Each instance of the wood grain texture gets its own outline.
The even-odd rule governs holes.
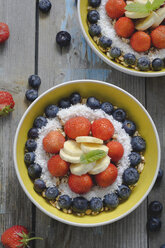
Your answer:
[[[157,128],[160,139],[161,149],[161,168],[165,170],[165,152],[164,154],[165,148],[165,81],[164,83],[165,78],[163,76],[162,78],[148,79],[147,82],[147,108],[153,119]],[[165,237],[164,233],[165,227],[165,217],[164,210],[161,217],[162,225],[162,227],[159,233],[149,233],[149,247],[151,248],[160,247],[161,244],[165,244]],[[163,179],[160,184],[155,184],[155,185],[148,198],[149,202],[156,200],[160,201],[163,205],[165,210],[165,190],[164,192],[165,184],[165,179]]]
[[[18,0],[13,1],[11,0],[0,0],[0,20],[8,24],[10,29],[10,39],[4,44],[0,44],[0,90],[7,90],[12,93],[16,103],[15,112],[4,118],[0,118],[0,236],[5,229],[16,224],[22,224],[26,226],[30,229],[32,228],[32,204],[25,195],[17,179],[14,168],[13,155],[13,142],[16,128],[21,117],[27,107],[27,103],[24,102],[24,97],[27,86],[27,79],[30,74],[34,73],[35,43],[35,1],[31,0],[26,0],[22,1]]]
[[[38,72],[42,79],[42,84],[40,90],[42,92],[51,87],[65,81],[75,79],[81,79],[85,78],[101,80],[113,83],[125,89],[139,99],[145,105],[145,79],[132,77],[119,72],[111,68],[99,59],[92,51],[85,41],[81,33],[77,17],[77,13],[74,1],[66,0],[57,0],[53,5],[49,16],[46,16],[40,13],[39,22],[39,49]],[[36,247],[52,247],[57,246],[58,248],[71,247],[78,247],[83,248],[87,247],[96,248],[104,247],[123,248],[147,248],[147,239],[146,226],[147,212],[147,202],[145,201],[140,207],[127,217],[116,223],[102,227],[92,228],[78,228],[63,224],[48,217],[37,209],[36,212],[36,232],[44,237],[44,242],[40,243],[36,242]],[[56,45],[55,38],[57,31],[66,30],[70,32],[72,36],[72,42],[70,48],[62,50]]]

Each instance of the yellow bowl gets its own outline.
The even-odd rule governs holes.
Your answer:
[[[114,222],[122,218],[131,212],[143,201],[150,191],[153,186],[157,176],[160,162],[160,146],[159,139],[156,128],[150,116],[143,106],[130,94],[118,87],[108,83],[92,80],[78,80],[61,84],[50,89],[44,93],[30,105],[24,114],[18,126],[15,137],[14,144],[14,159],[17,176],[23,189],[32,202],[42,211],[49,216],[64,223],[79,226],[85,226],[85,227],[102,225]],[[80,217],[73,215],[66,214],[58,210],[45,201],[45,199],[36,193],[33,188],[33,184],[28,175],[26,166],[24,162],[24,148],[27,137],[28,130],[32,127],[34,119],[38,116],[43,114],[45,108],[48,104],[57,103],[61,98],[69,96],[73,92],[77,91],[84,97],[95,96],[102,101],[108,101],[117,106],[125,109],[130,119],[136,123],[138,131],[146,141],[147,147],[146,146],[145,157],[146,163],[137,186],[136,186],[128,200],[118,206],[114,211],[108,212],[103,212],[97,216],[88,216]]]
[[[106,54],[101,51],[90,35],[88,31],[87,18],[87,14],[88,0],[78,0],[78,15],[81,28],[84,36],[89,45],[98,56],[105,62],[109,65],[118,70],[123,72],[134,76],[147,77],[157,77],[164,76],[165,74],[165,68],[158,72],[154,71],[151,70],[146,72],[140,71],[134,69],[128,68],[110,59]]]

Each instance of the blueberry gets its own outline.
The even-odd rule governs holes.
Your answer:
[[[29,165],[33,163],[34,163],[35,159],[35,153],[33,152],[27,152],[29,153],[25,153],[24,158],[24,162],[27,164],[25,165]]]
[[[117,195],[118,194],[112,193],[110,194],[108,194],[104,196],[104,201],[103,199],[104,205],[104,206],[109,208],[110,210],[112,208],[113,209],[117,207],[119,203],[119,199]]]
[[[91,24],[89,27],[89,34],[92,36],[90,37],[99,36],[101,33],[101,27],[97,24]]]
[[[29,152],[32,152],[36,150],[37,146],[37,145],[36,141],[32,139],[28,139],[26,142],[25,147]]]
[[[40,0],[39,5],[39,9],[44,13],[45,13],[49,12],[52,6],[50,1],[48,0]]]
[[[149,205],[148,209],[150,216],[155,217],[159,217],[161,215],[163,208],[163,206],[161,202],[157,201],[152,201]]]
[[[149,219],[147,223],[147,229],[152,232],[156,232],[160,230],[161,228],[161,222],[159,218],[156,218],[153,217],[149,218]]]
[[[58,200],[58,204],[60,208],[65,209],[69,209],[71,205],[72,201],[70,197],[67,195],[61,195]]]
[[[91,10],[88,12],[87,19],[91,24],[98,23],[96,22],[100,19],[100,15],[98,11],[94,10]]]
[[[110,38],[103,36],[101,37],[100,37],[99,41],[99,45],[103,48],[105,49],[111,46],[112,44],[112,40]]]
[[[136,61],[136,58],[134,54],[128,53],[124,55],[124,62],[128,65],[135,65]]]
[[[122,186],[119,186],[118,194],[120,198],[124,200],[128,199],[131,193],[131,191],[129,187],[125,185],[120,185]]]
[[[34,184],[34,190],[39,193],[43,192],[46,188],[45,182],[41,179],[35,179]]]
[[[99,6],[101,2],[101,0],[88,0],[88,4],[93,7],[95,7],[93,8],[99,7]]]
[[[110,115],[113,113],[114,109],[113,105],[112,104],[108,102],[105,102],[101,104],[101,109],[106,113]]]
[[[136,129],[136,126],[134,122],[129,120],[125,120],[122,127],[125,129],[126,133],[127,133],[131,136],[135,133]]]
[[[65,108],[63,109],[68,108],[72,105],[71,104],[70,99],[68,98],[64,98],[60,100],[58,104],[58,106],[61,108]]]
[[[164,244],[159,247],[161,248],[165,248],[165,244]]]
[[[35,89],[38,89],[41,83],[41,80],[39,76],[37,75],[31,75],[28,80],[29,86]]]
[[[83,197],[77,197],[73,199],[73,201],[72,205],[73,211],[80,213],[83,213],[87,210],[88,206],[88,201]]]
[[[45,197],[49,200],[55,200],[58,195],[59,195],[59,191],[57,187],[55,186],[51,187],[49,187],[45,192]]]
[[[101,199],[102,198],[94,197],[90,200],[89,205],[90,209],[94,212],[99,212],[103,207],[103,203]]]
[[[79,93],[77,92],[75,92],[71,94],[70,97],[70,101],[72,105],[74,105],[81,102],[81,97]]]
[[[32,139],[36,139],[38,136],[38,129],[36,128],[31,128],[28,132],[28,137]]]
[[[139,153],[135,152],[132,152],[129,154],[130,166],[134,167],[140,163],[141,161],[141,155]]]
[[[156,181],[158,183],[161,181],[164,173],[163,169],[160,168],[158,172],[157,178]]]
[[[86,105],[92,109],[99,109],[101,106],[99,100],[94,97],[89,97],[87,100]]]
[[[133,151],[140,152],[144,150],[145,150],[146,146],[146,142],[145,141],[142,137],[138,136],[133,136],[135,137],[132,137],[131,143],[133,150]]]
[[[123,122],[124,121],[126,117],[126,113],[123,109],[120,108],[116,109],[113,113],[113,118],[118,121],[121,122]]]
[[[66,47],[70,45],[71,39],[71,35],[66,31],[61,31],[57,33],[56,37],[56,41],[58,45],[62,48],[62,47]]]
[[[57,113],[58,113],[59,109],[56,105],[48,105],[45,109],[45,114],[47,118],[52,118],[56,117]]]
[[[47,119],[46,118],[42,116],[38,116],[34,121],[33,125],[35,126],[33,127],[39,128],[44,127],[42,126],[46,126],[47,122]]]
[[[112,47],[114,48],[111,48],[110,52],[110,56],[113,58],[117,58],[121,56],[121,52],[120,48],[116,47]]]
[[[28,172],[29,176],[33,179],[39,178],[41,174],[42,170],[41,166],[38,164],[31,164],[28,168]]]
[[[37,100],[38,95],[38,91],[34,89],[28,89],[25,94],[26,99],[31,102],[33,102],[36,98]]]
[[[137,183],[137,182],[139,179],[139,175],[138,171],[134,168],[130,167],[131,168],[128,168],[124,171],[123,176],[123,182],[127,185],[132,185],[136,183]]]
[[[157,58],[153,60],[152,63],[152,67],[154,71],[159,71],[164,67],[164,63],[162,59],[158,58]]]
[[[140,57],[137,62],[137,64],[138,68],[142,71],[148,71],[150,68],[150,60],[148,58],[144,57]]]

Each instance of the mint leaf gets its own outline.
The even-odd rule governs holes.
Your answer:
[[[102,150],[97,149],[97,150],[90,151],[89,153],[81,155],[80,159],[80,163],[84,164],[88,164],[98,160],[106,156],[106,152]]]
[[[151,4],[152,6],[152,10],[156,10],[157,9],[163,4],[164,4],[165,1],[163,0],[154,0],[152,4]]]

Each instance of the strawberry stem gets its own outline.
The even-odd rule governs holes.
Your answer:
[[[28,242],[32,240],[43,240],[43,238],[39,237],[33,237],[25,240],[27,241],[25,242]]]

